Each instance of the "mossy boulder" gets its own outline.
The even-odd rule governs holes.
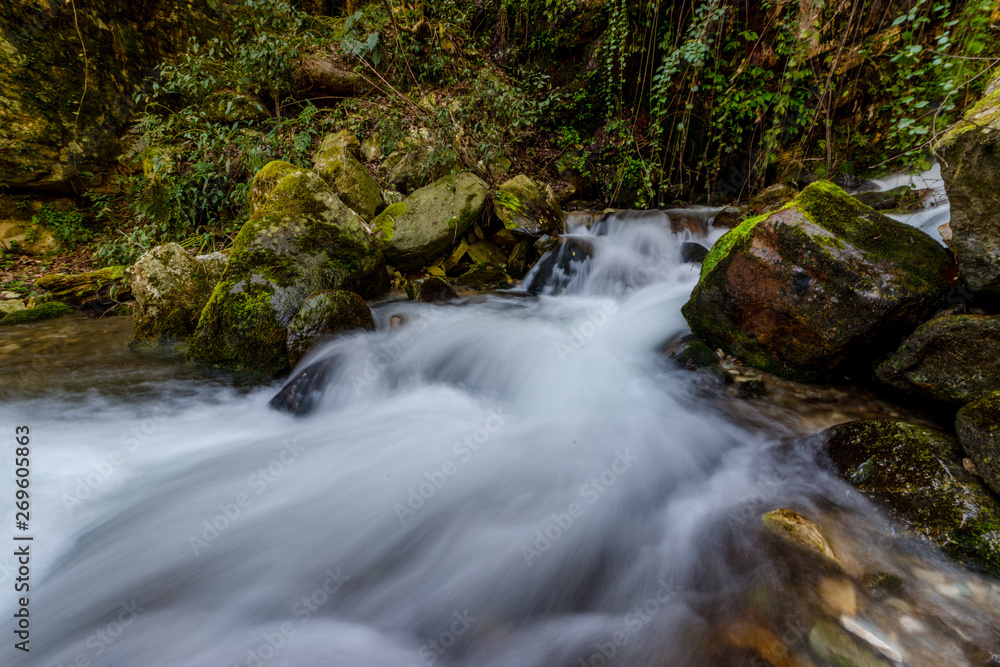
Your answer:
[[[201,43],[223,31],[222,17],[229,3],[215,0],[152,0],[134,3],[122,2],[69,3],[55,0],[11,0],[0,11],[0,133],[0,184],[11,187],[72,192],[109,185],[123,150],[120,139],[131,118],[137,93],[143,93],[152,69],[186,47],[193,36]]]
[[[554,235],[562,233],[564,225],[563,214],[551,190],[522,174],[515,177],[501,184],[493,196],[494,210],[506,229],[521,233],[533,235],[549,234]]]
[[[50,301],[29,309],[23,309],[7,314],[0,318],[0,326],[20,324],[52,319],[74,312],[73,308],[65,304],[54,301]]]
[[[378,216],[373,223],[386,245],[386,260],[399,271],[412,271],[425,265],[442,253],[483,215],[488,191],[486,184],[473,173],[464,172],[442,178],[414,192],[404,201],[389,207]]]
[[[962,121],[943,137],[937,148],[942,157],[942,174],[951,208],[950,230],[952,235],[949,244],[958,261],[960,274],[972,290],[1000,293],[1000,194],[997,189],[1000,178],[1000,77],[996,77],[988,87],[982,99],[967,110]]]
[[[956,431],[962,448],[973,462],[977,473],[994,492],[1000,494],[1000,391],[995,391],[959,409],[956,420]]]
[[[111,266],[96,271],[77,274],[52,274],[41,277],[36,283],[37,287],[47,291],[52,299],[74,307],[93,312],[103,312],[120,303],[133,300],[125,273],[126,266]]]
[[[834,471],[919,537],[939,547],[953,557],[969,565],[1000,575],[1000,502],[979,479],[967,472],[960,463],[962,453],[955,439],[939,432],[904,422],[888,420],[864,420],[838,425],[813,436],[810,442]]]
[[[366,220],[372,220],[385,205],[380,187],[366,167],[358,160],[356,152],[359,148],[357,140],[351,132],[343,132],[327,136],[314,156],[314,167],[317,173],[325,179],[341,200]]]
[[[792,200],[798,195],[798,191],[795,187],[782,183],[777,183],[766,188],[752,197],[748,204],[750,210],[753,215],[761,215],[779,209]]]
[[[912,211],[924,208],[918,191],[906,185],[903,185],[892,189],[883,191],[868,191],[852,195],[856,199],[863,204],[879,211]]]
[[[882,383],[918,398],[957,405],[965,404],[1000,388],[1000,316],[953,314],[935,318],[921,325],[907,338],[893,355],[876,368],[876,376]]]
[[[251,216],[262,208],[277,184],[287,175],[303,171],[303,168],[281,160],[276,160],[268,163],[254,175],[249,191],[249,198]]]
[[[135,328],[130,344],[131,349],[146,351],[167,349],[187,339],[195,330],[200,314],[220,276],[211,274],[206,266],[191,256],[176,242],[153,248],[140,257],[125,273],[135,302],[134,314]]]
[[[368,232],[363,220],[343,203],[314,172],[302,169],[285,174],[274,186],[266,200],[246,222],[234,242],[224,274],[202,312],[188,352],[188,359],[223,369],[275,376],[289,369],[285,330],[308,296],[319,290],[345,289],[370,299],[388,291],[388,277],[382,252]]]
[[[287,330],[287,349],[289,363],[294,367],[316,343],[337,333],[358,329],[375,330],[375,324],[371,311],[363,299],[355,293],[344,290],[323,290],[315,292],[305,299],[300,309],[292,319]]]
[[[874,212],[828,181],[819,181],[806,187],[797,198],[777,211],[747,219],[724,235],[704,258],[699,281],[682,312],[695,334],[713,348],[723,348],[752,365],[792,379],[821,379],[858,371],[866,374],[873,360],[897,341],[900,331],[909,331],[938,306],[950,284],[952,261],[946,250],[923,232]]]

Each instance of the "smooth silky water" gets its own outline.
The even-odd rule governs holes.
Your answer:
[[[178,361],[146,359],[128,352],[129,320],[64,320],[0,329],[0,368],[5,386],[0,421],[11,437],[16,423],[32,428],[32,511],[31,654],[18,654],[5,632],[3,664],[135,666],[362,666],[758,665],[806,664],[810,630],[820,618],[837,622],[845,606],[816,592],[823,578],[838,580],[838,570],[765,534],[761,513],[786,506],[824,525],[851,576],[889,572],[900,585],[888,593],[857,591],[853,622],[881,644],[887,665],[895,656],[912,665],[981,664],[1000,651],[998,584],[948,564],[932,551],[901,536],[868,502],[822,470],[791,434],[802,432],[794,414],[754,421],[738,417],[754,407],[674,366],[659,350],[688,329],[679,311],[697,279],[697,267],[681,263],[680,244],[690,236],[670,233],[666,215],[654,213],[568,230],[592,258],[555,266],[544,286],[529,275],[525,288],[433,305],[387,299],[374,307],[378,330],[342,336],[313,351],[300,365],[335,358],[325,393],[309,415],[296,417],[268,407],[280,384],[261,386],[206,376]],[[0,555],[5,610],[12,598],[13,558]],[[9,545],[13,500],[3,505],[4,537]],[[9,456],[0,466],[6,496],[14,473]]]

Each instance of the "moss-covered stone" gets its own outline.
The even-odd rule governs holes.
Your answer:
[[[917,191],[906,185],[903,185],[892,189],[883,191],[868,191],[852,195],[856,199],[863,204],[879,211],[892,211],[907,212],[924,208]]]
[[[876,368],[876,377],[886,385],[921,399],[960,405],[970,402],[994,390],[1000,390],[1000,355],[996,354],[1000,346],[1000,316],[990,316],[957,314],[937,317],[921,325],[908,337],[894,354]]]
[[[133,266],[125,271],[135,303],[135,329],[130,344],[131,349],[146,351],[158,348],[168,348],[184,340],[194,332],[202,309],[206,304],[219,277],[210,273],[206,267],[188,254],[179,244],[171,243],[152,249],[139,258]]]
[[[201,315],[187,355],[191,360],[230,370],[277,376],[288,369],[286,328],[307,297],[318,290],[345,289],[370,299],[388,291],[388,277],[382,253],[368,232],[363,221],[330,190],[322,178],[309,170],[294,170],[280,179],[262,205],[245,224],[234,242],[226,270]]]
[[[257,212],[265,203],[277,184],[287,175],[306,170],[284,161],[276,160],[268,163],[253,177],[249,191],[249,201],[251,215]]]
[[[777,183],[766,188],[752,197],[748,205],[753,215],[761,215],[779,209],[796,197],[798,191],[795,187],[782,183]]]
[[[371,311],[363,299],[357,294],[344,290],[324,290],[315,292],[305,299],[300,309],[292,319],[287,330],[287,349],[289,363],[294,367],[316,343],[337,333],[357,329],[375,330],[375,324]]]
[[[522,174],[502,183],[493,197],[494,208],[498,217],[508,230],[534,235],[562,233],[564,225],[563,214],[551,190]]]
[[[1000,391],[994,391],[960,409],[956,419],[956,430],[961,446],[975,465],[976,471],[994,492],[1000,494]]]
[[[126,266],[111,266],[96,271],[79,274],[51,274],[38,279],[36,283],[37,287],[47,291],[53,299],[77,308],[92,310],[106,310],[119,303],[133,300],[125,275]]]
[[[425,265],[442,253],[482,216],[487,196],[487,185],[473,173],[464,172],[451,176],[445,177],[412,193],[404,202],[392,205],[376,218],[372,225],[382,234],[386,244],[385,257],[391,265],[403,272],[415,270]]]
[[[54,301],[50,301],[32,308],[10,313],[0,318],[0,326],[20,324],[39,321],[56,318],[74,312],[73,308],[67,305]]]
[[[411,193],[461,169],[462,165],[449,147],[437,147],[426,145],[421,145],[399,154],[391,154],[386,162],[392,165],[386,179],[390,188],[405,194]]]
[[[949,246],[957,257],[960,274],[972,290],[1000,293],[1000,197],[997,192],[997,185],[1000,181],[1000,77],[996,77],[988,87],[981,100],[967,110],[962,120],[944,136],[937,148],[942,157],[942,173],[951,208]]]
[[[926,428],[903,422],[887,420],[867,420],[838,425],[815,436],[810,442],[822,452],[823,459],[831,463],[834,471],[879,505],[916,535],[936,545],[957,560],[1000,575],[1000,502],[979,480],[968,473],[960,463],[961,451],[955,438]]]
[[[366,167],[357,159],[358,143],[352,132],[344,132],[328,135],[314,155],[314,168],[330,185],[341,200],[366,220],[372,220],[385,205],[380,187]]]
[[[874,212],[826,180],[807,186],[797,198],[779,210],[744,220],[716,243],[702,263],[701,276],[683,312],[694,333],[712,347],[725,349],[752,365],[794,379],[818,379],[855,371],[868,373],[868,363],[935,308],[948,288],[952,263],[946,251],[925,233]]]

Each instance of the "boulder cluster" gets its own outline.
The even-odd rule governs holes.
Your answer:
[[[906,205],[906,192],[864,193],[853,197],[830,181],[816,181],[797,193],[773,191],[742,211],[723,211],[731,228],[703,259],[699,282],[682,311],[697,339],[686,339],[674,356],[683,365],[710,372],[719,368],[710,351],[731,355],[754,367],[797,382],[847,382],[872,386],[936,415],[942,431],[894,420],[864,420],[837,425],[810,440],[819,460],[897,519],[913,533],[965,563],[1000,575],[1000,308],[1000,195],[995,184],[1000,181],[1000,78],[937,147],[953,216],[943,234],[947,249],[920,230],[887,217],[883,211]]]

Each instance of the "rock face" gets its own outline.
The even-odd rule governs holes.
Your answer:
[[[810,441],[832,465],[834,471],[922,538],[938,546],[951,556],[966,563],[1000,575],[1000,503],[979,480],[968,473],[959,462],[962,453],[953,438],[935,431],[903,422],[887,420],[869,420],[838,425],[815,436]]]
[[[341,200],[366,220],[372,220],[385,205],[380,187],[365,166],[360,163],[352,149],[358,147],[358,142],[351,132],[347,131],[327,136],[314,156],[314,166],[317,173],[327,181]]]
[[[320,177],[309,170],[280,168],[288,173],[278,181],[257,211],[253,213],[235,240],[225,272],[200,317],[188,354],[194,361],[236,371],[275,375],[288,369],[286,328],[307,297],[318,290],[345,289],[372,298],[388,291],[388,277],[382,253],[366,229],[363,220],[341,202]],[[278,171],[278,167],[269,164],[263,171]]]
[[[531,235],[550,234],[560,234],[563,230],[563,214],[551,191],[524,175],[519,175],[502,184],[493,198],[496,213],[506,229]]]
[[[981,100],[967,110],[963,120],[941,140],[938,149],[943,158],[942,174],[951,207],[950,225],[952,236],[949,246],[955,252],[961,275],[973,291],[1000,292],[1000,197],[995,184],[1000,183],[1000,76],[991,82]]]
[[[287,346],[289,364],[295,367],[312,346],[324,338],[340,332],[357,329],[375,330],[375,324],[371,311],[363,299],[355,293],[343,290],[326,290],[315,292],[306,298],[297,314],[293,317],[288,327]]]
[[[194,332],[202,309],[208,301],[216,282],[205,265],[189,255],[179,244],[171,243],[151,249],[143,255],[125,273],[135,300],[135,329],[130,345],[133,349],[149,349],[168,346],[185,339]]]
[[[388,263],[401,271],[412,271],[425,265],[442,253],[470,227],[482,215],[487,197],[487,185],[472,173],[465,172],[442,178],[414,192],[404,201],[390,206],[375,219],[373,225],[381,234],[386,246],[385,253]]]
[[[1000,357],[996,354],[1000,346],[1000,316],[964,315],[948,315],[935,318],[919,326],[890,358],[877,367],[876,375],[879,380],[889,386],[920,398],[960,405],[976,399],[994,390],[1000,390]]]
[[[988,486],[996,493],[1000,494],[1000,390],[987,395],[959,410],[956,421],[956,430],[962,447],[974,464],[977,472]]]
[[[118,137],[128,121],[135,103],[133,97],[152,69],[166,57],[183,49],[192,36],[203,42],[218,31],[226,3],[207,0],[154,0],[139,3],[113,2],[73,4],[55,0],[11,0],[1,12],[4,29],[0,35],[0,173],[0,183],[11,187],[71,191],[100,186],[109,168],[114,168],[122,151]]]
[[[444,280],[439,277],[432,276],[409,282],[406,284],[406,291],[409,299],[427,303],[444,302],[457,298],[457,294],[453,288]]]
[[[850,371],[848,361],[862,367],[897,340],[900,331],[907,331],[932,312],[947,291],[952,260],[944,249],[925,233],[874,212],[825,180],[807,186],[797,198],[778,211],[746,220],[719,239],[703,262],[700,280],[683,312],[694,333],[712,347],[725,349],[752,365],[792,379],[819,379]]]
[[[51,274],[38,279],[36,285],[40,288],[48,291],[53,299],[77,308],[89,311],[102,312],[122,302],[131,301],[132,297],[125,275],[125,266],[112,266],[97,271],[78,274]]]

